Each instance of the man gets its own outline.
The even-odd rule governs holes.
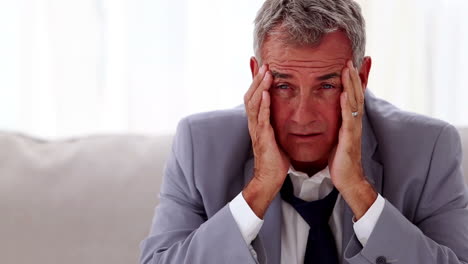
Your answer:
[[[406,263],[468,263],[468,194],[461,175],[461,150],[459,137],[454,127],[441,121],[401,111],[384,101],[374,97],[366,88],[372,60],[364,56],[365,38],[364,22],[358,5],[351,0],[266,0],[255,20],[255,57],[250,60],[253,81],[244,98],[245,108],[193,115],[180,122],[165,171],[160,197],[150,235],[142,244],[141,263]]]

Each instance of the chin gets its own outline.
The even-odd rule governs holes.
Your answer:
[[[312,151],[296,151],[292,150],[294,151],[288,152],[288,156],[293,160],[297,162],[323,162],[324,160],[328,160],[329,152],[323,151],[324,152]]]

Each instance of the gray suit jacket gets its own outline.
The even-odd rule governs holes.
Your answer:
[[[351,220],[353,213],[345,204],[343,218],[343,263],[357,264],[372,263],[434,264],[453,263],[468,263],[468,194],[461,172],[461,147],[459,135],[454,127],[441,121],[401,111],[390,104],[373,96],[370,92],[366,92],[365,114],[363,120],[362,161],[366,177],[386,200],[384,209],[365,247],[361,246],[354,234]],[[165,169],[159,204],[156,209],[150,234],[141,244],[141,263],[198,263],[202,264],[237,263],[256,263],[243,239],[227,204],[244,188],[252,177],[253,157],[245,112],[242,107],[237,109],[199,114],[185,118],[179,124],[170,156]],[[252,244],[258,255],[258,263],[279,264],[281,251],[281,198],[277,196],[267,211],[259,234]]]

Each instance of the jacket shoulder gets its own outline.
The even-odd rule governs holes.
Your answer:
[[[236,108],[206,112],[199,113],[188,116],[184,118],[189,124],[192,129],[220,129],[224,130],[228,128],[234,129],[239,128],[245,127],[247,124],[247,119],[246,114],[244,109],[240,107],[236,107]]]
[[[445,121],[415,113],[404,111],[384,100],[380,99],[369,93],[370,94],[366,94],[366,112],[373,130],[379,142],[391,141],[393,143],[401,142],[402,144],[409,143],[411,147],[420,143],[425,143],[434,142],[442,132],[445,129],[456,130],[454,127]]]
[[[193,153],[203,157],[214,157],[218,159],[228,158],[229,154],[236,155],[240,158],[245,159],[249,154],[251,144],[246,114],[243,106],[230,109],[213,111],[194,114],[186,117],[181,120],[179,124],[178,133],[183,130],[186,138],[191,141],[193,148]]]

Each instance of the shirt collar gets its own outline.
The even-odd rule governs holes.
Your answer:
[[[311,177],[309,177],[306,173],[295,170],[291,165],[288,171],[293,187],[294,195],[299,198],[306,201],[311,201],[321,199],[333,189],[333,185],[332,183],[328,166],[322,170],[318,172]],[[324,189],[325,187],[323,195],[320,194],[320,189],[322,185]]]
[[[308,179],[306,178],[319,178],[320,180],[321,181],[326,178],[327,178],[331,179],[330,175],[329,168],[328,166],[322,170],[310,177],[306,173],[299,171],[295,170],[293,166],[292,165],[289,167],[288,174],[292,177],[296,177]]]

